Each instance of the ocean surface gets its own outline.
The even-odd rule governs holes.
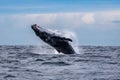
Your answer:
[[[47,46],[31,46],[33,45],[27,46],[22,46],[16,45],[18,46],[13,46],[1,45],[0,48],[0,80],[120,80],[120,46],[79,46],[79,54],[70,55],[60,54],[56,54],[55,50]]]

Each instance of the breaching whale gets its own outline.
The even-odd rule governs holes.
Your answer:
[[[37,36],[42,40],[54,48],[60,53],[61,52],[65,54],[74,54],[75,52],[73,48],[72,47],[69,42],[72,42],[72,39],[60,36],[53,32],[51,32],[48,30],[38,26],[37,24],[33,24],[32,26],[31,24],[31,27]]]

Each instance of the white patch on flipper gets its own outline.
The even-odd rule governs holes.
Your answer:
[[[56,52],[58,51],[54,49],[54,53],[57,54],[59,54],[59,52]]]

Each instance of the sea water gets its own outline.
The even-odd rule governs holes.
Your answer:
[[[27,46],[22,46],[16,45],[18,46],[13,46],[1,45],[0,48],[0,80],[120,80],[120,46],[78,46],[79,52],[81,54],[70,55],[66,55],[61,53],[59,54],[55,53],[55,51],[54,49],[47,46],[31,46],[33,45]],[[82,49],[82,54],[81,52]]]

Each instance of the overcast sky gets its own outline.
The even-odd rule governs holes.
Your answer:
[[[72,33],[70,34],[74,34],[74,36],[79,45],[104,45],[119,46],[120,44],[120,0],[0,0],[0,45],[39,45],[42,43],[39,38],[36,37],[30,26],[31,25],[35,23],[45,28],[62,31],[67,31]]]

